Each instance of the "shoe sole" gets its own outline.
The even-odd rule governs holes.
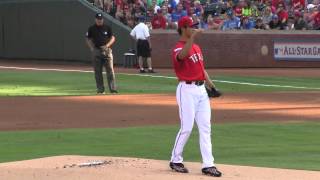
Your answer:
[[[188,170],[184,171],[180,171],[171,167],[170,167],[172,171],[180,173],[188,173],[189,171]]]
[[[202,172],[203,175],[217,177],[221,177],[222,175],[223,174],[219,175],[215,175],[210,173],[206,173]]]
[[[173,172],[182,173],[188,173],[188,171],[180,171],[173,169],[172,170]]]

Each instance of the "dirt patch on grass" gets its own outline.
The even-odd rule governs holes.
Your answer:
[[[201,163],[196,163],[186,162],[185,164],[191,173],[185,174],[181,174],[171,171],[168,165],[168,161],[153,160],[149,159],[129,158],[105,157],[66,156],[58,156],[56,157],[51,157],[17,162],[5,163],[0,164],[0,178],[3,179],[18,180],[25,179],[32,180],[58,180],[101,180],[109,179],[114,180],[162,180],[166,179],[183,180],[201,180],[212,179],[213,177],[206,176],[201,174]],[[299,180],[303,179],[314,180],[319,180],[320,176],[320,172],[296,170],[251,167],[245,166],[236,166],[220,164],[216,166],[223,172],[223,176],[217,179],[224,180],[279,180]],[[105,161],[106,163],[102,165],[82,166],[85,164],[93,164],[100,161]]]

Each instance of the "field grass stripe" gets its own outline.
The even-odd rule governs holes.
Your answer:
[[[293,86],[282,85],[266,84],[255,83],[239,82],[229,81],[217,80],[213,80],[216,82],[226,83],[233,84],[247,85],[254,86],[271,87],[288,88],[302,89],[315,90],[320,90],[320,88],[307,87]]]
[[[271,87],[286,88],[304,89],[313,90],[320,90],[320,88],[307,87],[297,86],[288,86],[284,85],[266,84],[255,83],[241,82],[230,81],[218,80],[215,79],[212,81],[216,82],[232,84],[248,85],[253,86]],[[117,74],[130,75],[134,76],[151,77],[162,78],[173,79],[177,79],[176,77],[164,76],[158,76],[142,74],[133,74],[123,73],[119,73]]]
[[[153,75],[143,74],[137,74],[123,73],[116,73],[119,74],[131,76],[135,76],[148,77],[159,78],[174,79],[178,79],[176,77],[168,76]]]
[[[27,70],[42,71],[51,71],[66,72],[83,72],[90,73],[88,72],[92,73],[94,71],[90,70],[92,71],[81,70],[77,70],[63,69],[59,69],[43,68],[37,68],[25,67],[21,67],[5,66],[0,66],[0,70],[1,68],[4,69],[10,69],[23,70]]]
[[[229,81],[221,80],[217,80],[215,79],[212,81],[216,82],[232,84],[246,85],[253,86],[269,87],[284,88],[302,89],[311,90],[320,90],[320,88],[311,87],[295,86],[280,85],[270,84],[253,83],[243,82]],[[26,70],[44,71],[48,71],[67,72],[78,72],[93,73],[93,71],[91,70],[82,70],[62,69],[58,69],[44,68],[40,68],[22,67],[4,66],[0,66],[0,69],[7,69]],[[142,74],[138,74],[120,73],[115,73],[124,75],[133,76],[150,77],[157,78],[176,79],[178,79],[176,77],[166,76],[154,75]]]

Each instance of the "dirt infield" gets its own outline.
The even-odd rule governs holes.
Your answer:
[[[57,129],[69,128],[120,127],[175,124],[179,124],[178,111],[174,95],[110,95],[108,96],[87,96],[65,97],[2,97],[0,103],[1,108],[0,111],[1,117],[0,126],[0,130]],[[223,97],[211,101],[213,113],[213,121],[216,123],[239,122],[272,121],[279,121],[283,122],[294,121],[319,121],[320,113],[320,97],[320,93],[315,92],[302,94],[293,92],[287,93],[251,94],[227,94]]]
[[[110,127],[122,127],[154,125],[179,124],[178,111],[174,93],[163,95],[120,95],[60,97],[0,97],[0,112],[1,116],[0,131],[46,129]],[[167,161],[148,160],[142,159],[102,157],[60,156],[33,160],[0,164],[0,179],[18,180],[22,178],[38,180],[43,179],[49,180],[58,179],[64,180],[83,179],[107,179],[118,180],[137,179],[141,180],[156,179],[172,179],[176,180],[195,179],[211,179],[211,177],[202,176],[199,171],[201,165],[197,163],[186,163],[191,170],[191,174],[183,175],[174,173],[169,170]],[[265,94],[243,93],[239,94],[227,93],[221,98],[211,101],[213,113],[213,123],[274,121],[279,122],[314,121],[320,121],[320,92],[278,92]],[[320,179],[320,172],[284,170],[277,169],[222,165],[218,165],[225,175],[220,180],[267,180],[271,179],[278,180],[298,180],[302,179],[315,180]],[[209,74],[222,75],[231,75],[280,76],[313,77],[320,76],[320,71],[316,69],[271,69],[221,69],[219,70],[209,70]],[[92,70],[89,65],[51,65],[43,64],[0,61],[0,66],[9,66],[71,69]],[[63,165],[83,162],[97,158],[110,161],[113,163],[99,167],[75,168],[63,168]],[[115,72],[136,73],[136,69],[129,69],[117,68]],[[173,73],[172,70],[158,70],[159,74]]]

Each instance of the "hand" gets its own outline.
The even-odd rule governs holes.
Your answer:
[[[101,49],[105,51],[107,50],[107,46],[100,46]]]

